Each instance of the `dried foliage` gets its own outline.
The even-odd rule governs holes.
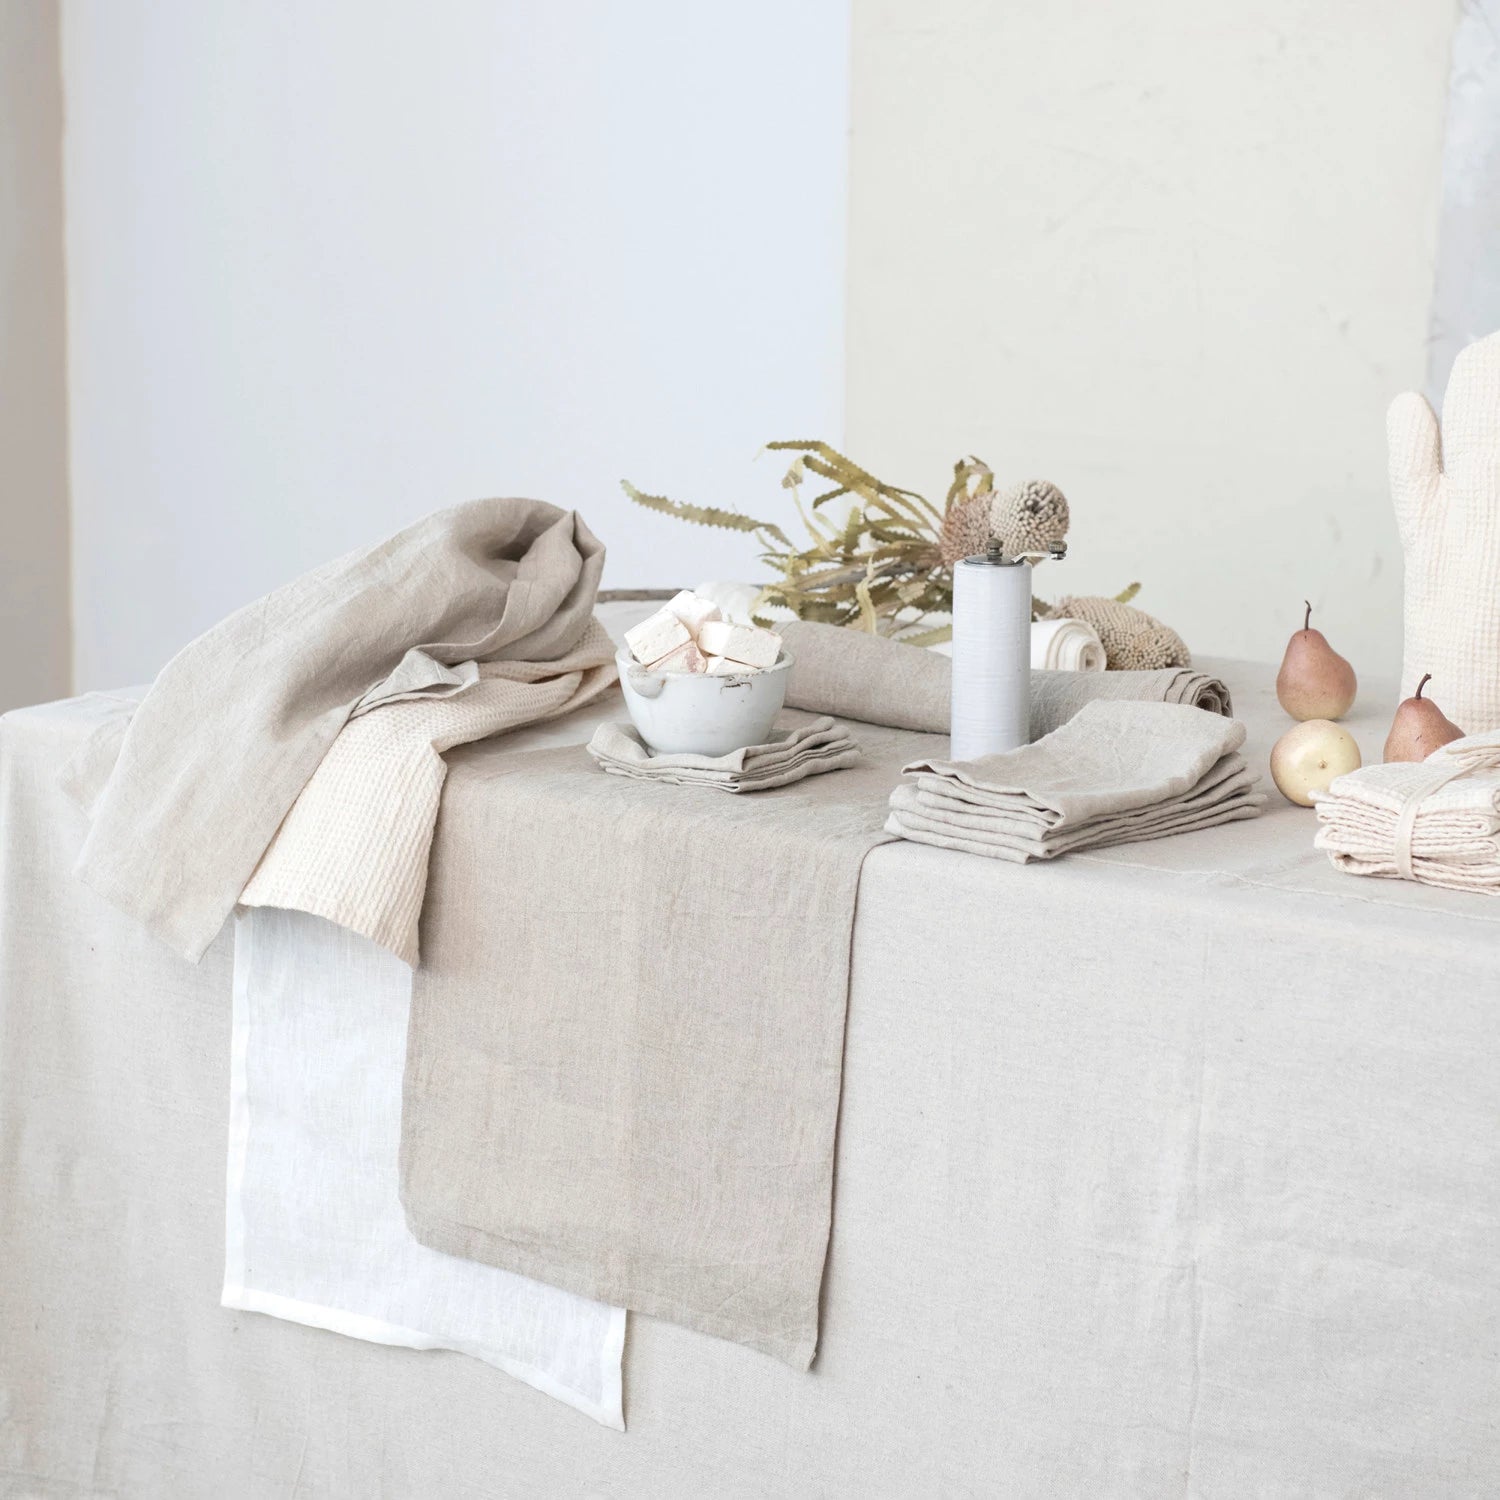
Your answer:
[[[935,644],[952,634],[949,624],[933,625],[933,618],[951,614],[953,565],[998,539],[1008,554],[1044,557],[1050,544],[1064,540],[1069,522],[1068,505],[1060,490],[1046,481],[1029,481],[997,493],[991,468],[972,455],[957,461],[942,510],[916,492],[887,485],[826,443],[812,439],[769,442],[769,450],[795,454],[782,481],[811,540],[798,548],[778,525],[720,508],[694,505],[643,492],[624,480],[622,486],[631,499],[650,509],[689,522],[753,534],[762,546],[761,560],[777,577],[762,588],[756,602],[758,623],[769,623],[759,611],[781,606],[801,619],[852,627],[917,644]],[[805,500],[803,485],[820,481],[826,486]],[[838,500],[848,503],[832,511],[825,509]],[[1037,603],[1037,618],[1049,608]]]

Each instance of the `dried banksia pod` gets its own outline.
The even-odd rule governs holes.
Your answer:
[[[1046,552],[1050,544],[1066,539],[1070,519],[1068,503],[1058,486],[1044,480],[1028,480],[997,493],[990,498],[989,525],[991,537],[1000,541],[1008,556]]]
[[[944,517],[939,540],[940,558],[945,566],[951,567],[966,557],[985,552],[991,537],[991,506],[993,495],[982,493],[968,498],[958,499],[951,503]]]
[[[1108,670],[1149,670],[1191,666],[1191,656],[1185,643],[1171,628],[1142,611],[1115,599],[1100,597],[1063,598],[1052,606],[1047,617],[1080,619],[1094,628],[1104,646]]]

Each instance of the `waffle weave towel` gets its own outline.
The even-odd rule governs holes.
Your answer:
[[[1314,844],[1328,852],[1335,867],[1352,874],[1408,879],[1448,888],[1500,894],[1500,730],[1451,742],[1421,762],[1373,765],[1340,777],[1315,799],[1319,826]]]

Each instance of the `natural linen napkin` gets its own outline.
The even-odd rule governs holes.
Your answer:
[[[942,654],[843,627],[794,620],[778,628],[795,662],[789,673],[786,701],[790,707],[926,732],[948,734],[950,723],[951,660]],[[1075,715],[1086,703],[1100,699],[1152,701],[1192,705],[1227,717],[1232,711],[1228,689],[1222,681],[1186,668],[1136,672],[1031,671],[1029,738],[1038,740]]]
[[[1337,778],[1326,792],[1315,797],[1319,825],[1314,845],[1327,851],[1334,866],[1351,874],[1407,879],[1443,887],[1500,895],[1500,731],[1451,741],[1421,762],[1373,765]]]
[[[401,1190],[410,1229],[425,1245],[755,1347],[804,1369],[816,1348],[820,1283],[828,1239],[852,927],[859,870],[867,850],[884,841],[885,803],[905,761],[942,752],[943,740],[871,727],[851,768],[787,785],[773,796],[695,796],[629,776],[601,775],[583,748],[504,755],[483,744],[453,753],[423,913],[423,963],[414,976],[404,1093]]]
[[[744,748],[716,757],[693,754],[654,754],[630,725],[610,723],[599,726],[586,749],[608,773],[673,784],[710,786],[731,792],[749,792],[784,786],[808,776],[849,767],[859,759],[859,747],[832,718],[823,717],[774,733],[770,743]]]
[[[964,762],[920,761],[906,767],[918,779],[893,791],[887,830],[913,840],[1019,862],[1047,859],[1078,849],[1158,838],[1256,816],[1265,802],[1238,751],[1246,734],[1241,724],[1182,704],[1095,701],[1043,740],[1013,751]]]
[[[334,561],[238,611],[192,643],[164,668],[118,743],[87,745],[67,781],[93,819],[76,871],[87,884],[190,960],[198,959],[224,923],[282,822],[357,708],[478,688],[465,663],[559,664],[585,642],[603,561],[603,547],[575,514],[538,501],[492,498],[445,509],[377,545]],[[376,884],[390,873],[372,868],[364,876]],[[522,672],[516,700],[532,696]]]

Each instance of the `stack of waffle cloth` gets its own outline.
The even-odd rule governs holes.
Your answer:
[[[963,762],[919,761],[904,768],[915,779],[899,785],[891,795],[887,831],[911,840],[1022,863],[1100,846],[1160,838],[1257,816],[1265,800],[1239,752],[1246,734],[1239,722],[1185,704],[1100,700],[1089,703],[1054,732],[1020,749]]]
[[[1314,844],[1328,852],[1335,866],[1349,873],[1411,880],[1443,887],[1500,894],[1500,734],[1500,729],[1450,742],[1422,761],[1373,765],[1337,778],[1315,801],[1320,828]]]

